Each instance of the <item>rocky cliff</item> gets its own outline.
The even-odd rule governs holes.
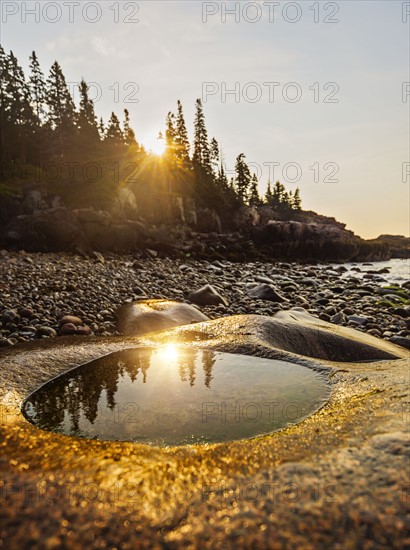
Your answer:
[[[260,208],[240,207],[224,223],[214,210],[198,208],[192,200],[175,197],[169,198],[163,220],[147,220],[139,213],[133,194],[124,189],[110,211],[98,211],[91,208],[69,209],[58,198],[35,189],[27,191],[22,197],[2,197],[0,211],[0,246],[11,249],[24,249],[28,251],[70,251],[88,254],[94,251],[103,252],[133,252],[139,250],[148,255],[173,255],[181,257],[189,256],[201,259],[228,259],[234,261],[282,259],[352,261],[383,260],[391,258],[391,250],[404,254],[400,237],[392,237],[388,239],[384,236],[372,241],[363,240],[334,219],[311,212],[297,212],[292,220],[281,219],[273,210],[265,206]]]
[[[376,243],[382,243],[387,245],[391,251],[392,257],[397,258],[410,258],[410,238],[402,236],[394,235],[381,235],[377,238],[369,242]]]

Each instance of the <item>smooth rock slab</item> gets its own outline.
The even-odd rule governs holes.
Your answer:
[[[274,338],[278,322],[268,317],[237,316],[148,335],[143,338],[90,338],[84,343],[73,337],[28,343],[1,352],[0,403],[2,407],[0,476],[2,537],[8,548],[41,548],[162,547],[309,549],[348,548],[407,548],[409,544],[408,502],[406,489],[410,482],[408,466],[408,398],[405,390],[408,379],[408,363],[406,359],[355,363],[312,360],[278,348]],[[41,384],[73,367],[101,355],[139,345],[161,345],[165,342],[227,352],[290,360],[322,372],[332,383],[332,397],[325,407],[299,424],[265,437],[219,445],[160,448],[137,444],[83,440],[38,430],[24,419],[20,411],[22,400]],[[407,357],[406,350],[391,345],[399,357]],[[294,318],[288,324],[304,325]]]

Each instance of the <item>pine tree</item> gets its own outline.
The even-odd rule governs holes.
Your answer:
[[[96,116],[95,114],[93,101],[88,96],[89,87],[83,79],[82,79],[79,86],[80,96],[80,106],[78,118],[78,126],[80,134],[86,141],[86,146],[93,146],[93,142],[99,141],[99,135]]]
[[[166,119],[166,129],[165,133],[166,151],[166,156],[169,163],[173,163],[175,159],[176,155],[176,145],[175,141],[176,139],[175,116],[172,112],[169,112]]]
[[[284,206],[288,209],[293,209],[293,204],[294,200],[293,193],[292,191],[289,191],[288,196],[287,204]]]
[[[123,142],[123,136],[120,125],[120,121],[113,111],[108,123],[105,140],[113,145],[121,145]]]
[[[258,179],[256,175],[257,174],[253,174],[251,182],[249,204],[252,206],[260,206],[261,202],[258,186]]]
[[[103,119],[104,118],[100,117],[98,125],[98,129],[99,135],[101,140],[104,140],[106,136],[106,130]]]
[[[220,160],[220,156],[219,145],[216,139],[212,138],[210,146],[211,162],[212,168],[214,173],[217,174]]]
[[[134,146],[138,148],[138,144],[136,140],[134,131],[133,130],[130,126],[130,120],[129,111],[126,109],[124,109],[124,115],[123,134],[124,144],[128,147]]]
[[[226,191],[227,190],[229,186],[227,177],[224,168],[222,161],[219,168],[217,182],[219,187],[224,191]]]
[[[47,98],[49,110],[49,121],[53,129],[60,129],[73,128],[75,121],[75,108],[74,103],[66,83],[66,81],[60,66],[57,61],[51,66],[49,77],[47,81],[48,87],[48,91]]]
[[[0,134],[1,156],[1,179],[4,180],[6,176],[5,172],[6,150],[5,136],[9,126],[9,114],[11,103],[11,99],[8,93],[10,76],[9,67],[9,59],[2,46],[0,44]]]
[[[285,189],[283,185],[278,181],[275,184],[272,195],[272,201],[271,205],[273,209],[281,209],[284,203],[284,197]]]
[[[186,128],[181,101],[178,100],[177,104],[178,110],[176,120],[176,132],[175,136],[176,154],[177,156],[187,168],[190,166],[190,146],[188,137],[188,133]]]
[[[202,103],[201,99],[197,99],[196,104],[195,127],[194,146],[193,163],[195,168],[200,167],[206,174],[211,174],[212,170],[211,165],[211,156],[204,116]]]
[[[242,202],[246,202],[248,198],[249,193],[252,179],[250,171],[245,161],[245,156],[242,152],[237,158],[235,168],[236,175],[235,179],[236,187],[238,195]]]
[[[298,188],[296,188],[295,193],[293,199],[293,209],[297,211],[298,211],[302,210],[302,206],[300,194],[300,189]]]
[[[265,203],[269,206],[273,205],[272,204],[272,193],[270,180],[267,185],[267,190],[265,194]]]
[[[27,143],[31,136],[32,138],[35,121],[35,116],[30,101],[30,91],[22,69],[12,51],[8,56],[6,93],[8,106],[7,113],[7,117],[9,125],[8,133],[10,153],[13,158],[20,159],[23,165],[26,161]]]
[[[23,126],[34,122],[33,110],[30,103],[30,91],[25,79],[24,73],[12,51],[10,52],[9,59],[9,63],[10,77],[8,83],[8,94],[11,100],[11,107],[10,112],[12,121],[17,124]]]
[[[7,93],[9,84],[10,77],[9,66],[9,61],[8,56],[3,48],[0,43],[0,95],[1,101],[0,108],[5,111],[10,107],[10,99]]]
[[[49,77],[47,81],[48,87],[47,99],[48,113],[48,126],[57,133],[58,139],[58,147],[56,151],[60,156],[65,156],[67,147],[73,141],[75,130],[75,120],[76,116],[74,103],[66,83],[66,81],[60,66],[57,61],[51,66]]]
[[[36,118],[36,123],[40,125],[44,122],[46,113],[45,109],[45,105],[47,94],[45,78],[40,66],[36,53],[33,51],[30,57],[30,66],[31,72],[29,80],[29,86],[31,94],[31,101]]]
[[[211,154],[201,99],[197,99],[196,106],[194,141],[194,151],[192,161],[194,171],[195,183],[195,197],[203,204],[213,208],[218,204],[218,197],[216,196],[215,179],[212,168],[211,159]]]

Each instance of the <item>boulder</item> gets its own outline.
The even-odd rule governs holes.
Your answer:
[[[91,224],[95,223],[99,225],[104,225],[108,226],[113,223],[113,219],[109,212],[99,210],[95,210],[92,208],[88,208],[86,209],[80,209],[74,211],[83,227],[86,227],[87,224]]]
[[[115,200],[112,207],[111,211],[114,217],[124,220],[135,220],[138,216],[138,211],[136,198],[134,193],[129,188],[121,187],[118,192]]]
[[[139,222],[130,222],[116,223],[108,212],[89,209],[82,209],[75,212],[86,236],[88,247],[94,250],[100,251],[125,252],[134,250],[140,241],[140,236],[137,227]]]
[[[145,300],[127,304],[118,309],[116,313],[117,323],[117,330],[123,334],[129,336],[137,336],[151,332],[155,332],[170,329],[178,326],[201,322],[209,320],[209,318],[194,307],[188,304],[175,302],[166,300]]]
[[[233,223],[235,228],[240,230],[247,229],[257,226],[260,222],[260,217],[258,211],[255,207],[249,206],[241,206],[234,214],[233,219]]]
[[[5,195],[6,196],[1,196],[0,203],[0,228],[4,228],[8,226],[13,219],[22,214],[21,202],[18,197]]]
[[[182,197],[172,197],[170,201],[170,220],[172,224],[182,224],[186,223],[184,205],[184,201]]]
[[[85,325],[78,326],[73,323],[66,323],[61,326],[59,330],[59,334],[62,336],[68,336],[72,335],[81,336],[88,336],[92,334],[92,330],[89,326]]]
[[[364,325],[368,322],[368,318],[363,316],[355,315],[348,315],[348,321],[351,321],[359,325]]]
[[[68,335],[72,335],[76,334],[77,330],[77,326],[72,323],[66,323],[62,325],[59,330],[59,334],[63,336]]]
[[[410,258],[410,238],[408,237],[397,235],[381,235],[371,242],[381,243],[387,245],[390,251],[393,258]]]
[[[53,208],[35,212],[32,214],[19,216],[14,219],[5,231],[5,239],[8,246],[23,248],[28,251],[49,251],[53,252],[62,251],[72,251],[78,248],[87,248],[88,245],[87,238],[80,224],[76,215],[71,211],[65,208]]]
[[[200,232],[205,233],[209,233],[213,232],[220,233],[222,232],[222,227],[221,220],[219,216],[216,211],[207,208],[203,209],[197,209],[197,220],[196,229]]]
[[[352,364],[326,364],[279,352],[273,345],[278,327],[301,327],[313,342],[315,325],[293,320],[284,324],[269,317],[253,316],[235,316],[148,336],[144,339],[126,338],[96,338],[84,343],[73,338],[39,341],[2,351],[0,396],[3,418],[1,425],[2,438],[7,444],[2,447],[2,479],[7,491],[7,508],[2,506],[2,530],[10,548],[30,548],[40,529],[44,548],[90,547],[90,524],[95,540],[117,549],[125,539],[131,547],[139,547],[143,539],[147,547],[282,548],[405,548],[408,529],[407,493],[409,438],[408,429],[408,395],[404,388],[408,375],[407,360]],[[267,436],[225,444],[165,448],[137,443],[105,442],[63,436],[30,426],[21,411],[22,400],[43,384],[94,358],[137,346],[166,345],[176,341],[197,350],[209,350],[209,361],[201,366],[209,368],[213,351],[288,360],[316,369],[331,383],[332,397],[319,412],[302,423]],[[234,394],[228,400],[209,403],[215,412],[215,420],[223,418],[235,431],[237,417],[253,422],[257,414],[287,415],[291,419],[302,402],[285,403],[272,392],[272,400],[236,403]],[[112,404],[112,425],[138,421],[141,411],[134,395]],[[369,337],[375,348],[387,344],[395,356],[396,349],[404,355],[405,350]],[[119,510],[117,493],[125,500],[127,487],[133,489],[124,506]],[[331,338],[337,336],[339,327],[322,329]],[[169,529],[159,529],[157,518],[167,518]],[[204,390],[198,401],[199,412],[207,399]],[[102,383],[112,378],[108,370],[100,373]],[[104,503],[104,511],[96,505],[96,487],[99,501]],[[92,397],[93,386],[81,397]],[[57,530],[63,519],[65,527]],[[333,346],[337,339],[326,341]],[[290,380],[296,387],[299,380]]]
[[[37,189],[29,189],[24,192],[21,208],[23,212],[27,214],[31,214],[36,211],[48,209],[48,204],[46,198],[46,193]]]
[[[258,208],[257,211],[259,215],[259,224],[261,227],[265,227],[269,221],[274,220],[275,218],[275,211],[270,207],[266,205],[265,205]]]
[[[196,205],[194,200],[188,197],[183,198],[184,208],[184,214],[185,222],[190,226],[196,226],[197,224],[197,212]]]
[[[331,317],[330,321],[333,325],[334,324],[340,325],[347,322],[347,318],[345,314],[342,312],[337,312],[336,314]]]

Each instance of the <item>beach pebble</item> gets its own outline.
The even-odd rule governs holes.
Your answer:
[[[408,349],[410,349],[410,338],[399,336],[393,336],[389,338],[390,342]]]
[[[247,291],[251,297],[256,298],[261,300],[265,300],[275,302],[279,302],[279,303],[287,301],[287,299],[281,293],[277,292],[273,286],[269,284],[264,283]]]
[[[63,336],[66,335],[72,335],[76,334],[77,330],[77,326],[72,323],[65,323],[60,327],[59,334]]]
[[[59,321],[61,326],[68,324],[71,324],[77,326],[82,325],[83,323],[82,319],[78,317],[69,315],[64,315]]]
[[[42,326],[37,329],[37,333],[41,336],[45,336],[52,337],[57,336],[57,332],[52,328],[48,326]]]
[[[211,305],[217,305],[222,304],[226,306],[228,305],[227,300],[220,295],[211,285],[207,284],[201,288],[196,291],[192,292],[188,295],[188,301],[195,304],[202,306]]]

